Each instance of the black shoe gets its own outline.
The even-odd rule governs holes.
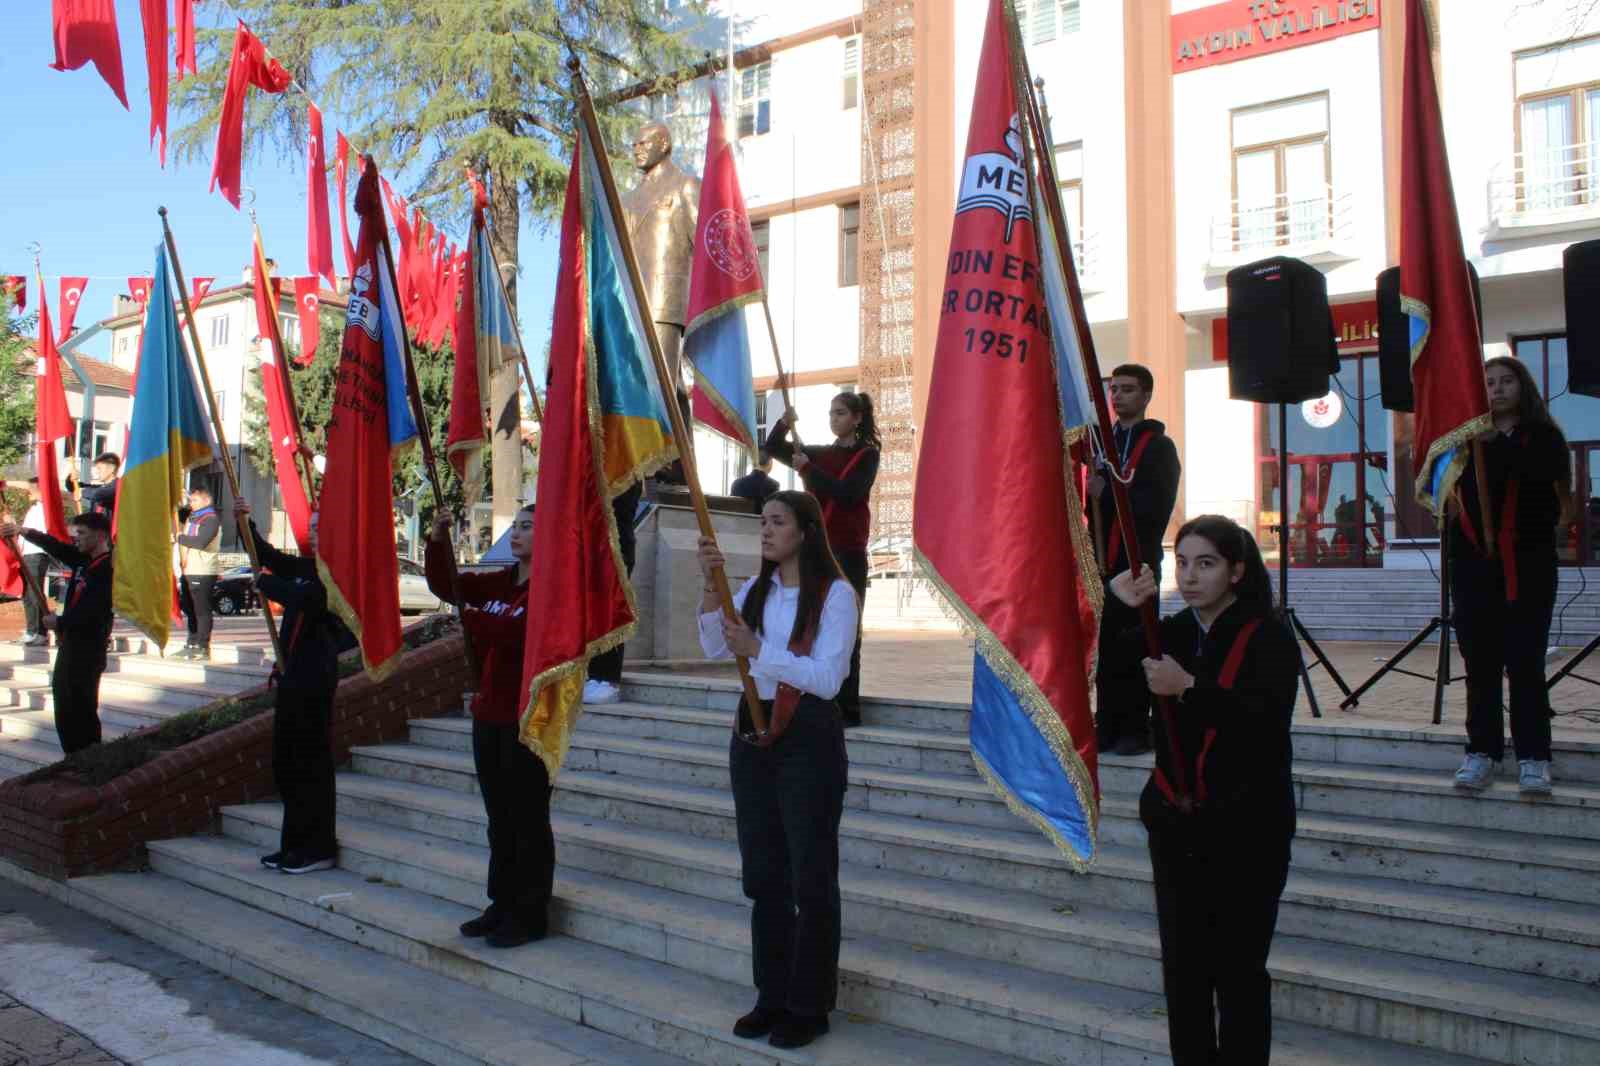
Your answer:
[[[774,1027],[768,1042],[771,1046],[779,1048],[798,1048],[808,1045],[818,1037],[829,1032],[829,1023],[826,1015],[814,1016],[787,1014]]]
[[[469,938],[478,938],[486,936],[497,928],[504,916],[504,911],[495,904],[491,904],[481,915],[460,925],[459,930],[462,936]]]
[[[278,851],[261,857],[260,862],[262,866],[271,869],[281,869],[284,858],[284,852]]]
[[[1118,740],[1113,748],[1112,753],[1121,756],[1136,756],[1146,754],[1152,750],[1151,745],[1147,737],[1136,733],[1125,735]]]
[[[768,1034],[786,1019],[788,1013],[780,1008],[766,1008],[758,1005],[744,1016],[738,1019],[733,1028],[734,1036],[744,1039],[757,1038]]]
[[[335,868],[335,857],[331,854],[319,856],[306,853],[289,852],[283,855],[277,869],[286,874],[301,874]]]
[[[535,923],[514,915],[506,915],[491,932],[487,934],[485,941],[488,946],[499,949],[516,947],[546,938],[546,928],[544,923]]]

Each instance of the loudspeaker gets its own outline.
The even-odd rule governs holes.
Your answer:
[[[1567,336],[1568,388],[1571,393],[1600,397],[1600,239],[1571,244],[1563,254],[1563,281]]]
[[[1379,361],[1381,406],[1386,409],[1407,412],[1414,411],[1414,399],[1410,368],[1410,322],[1400,305],[1400,269],[1397,265],[1378,274],[1375,284],[1379,326]],[[1468,266],[1481,339],[1483,330],[1481,289],[1477,270],[1469,262]]]
[[[1328,394],[1330,375],[1338,372],[1338,356],[1325,276],[1317,269],[1297,259],[1276,256],[1237,268],[1227,274],[1229,389],[1232,398],[1264,403],[1296,403]]]

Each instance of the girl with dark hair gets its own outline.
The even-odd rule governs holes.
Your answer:
[[[1499,357],[1486,361],[1485,374],[1494,429],[1481,438],[1493,533],[1491,553],[1479,494],[1476,461],[1471,449],[1457,484],[1449,529],[1451,557],[1450,577],[1457,637],[1467,670],[1467,751],[1453,781],[1459,789],[1480,790],[1488,787],[1505,752],[1501,674],[1509,679],[1511,728],[1522,793],[1550,794],[1551,716],[1545,677],[1546,650],[1557,591],[1557,537],[1571,485],[1570,451],[1559,427],[1553,422],[1528,369],[1517,358]]]
[[[872,400],[866,393],[841,392],[830,401],[829,420],[836,441],[830,446],[798,447],[787,438],[797,417],[792,408],[774,426],[765,444],[767,454],[799,472],[807,490],[819,501],[828,539],[838,564],[863,604],[867,588],[867,548],[871,525],[869,502],[879,465],[881,446]],[[850,671],[837,697],[846,729],[860,724],[860,626],[851,656]]]
[[[1151,693],[1177,699],[1176,718],[1188,797],[1179,796],[1174,748],[1161,715],[1154,716],[1156,765],[1139,801],[1152,863],[1173,1066],[1264,1066],[1269,1060],[1271,1040],[1270,981],[1266,966],[1295,831],[1290,725],[1298,688],[1299,652],[1289,632],[1275,614],[1269,577],[1252,535],[1228,518],[1207,514],[1184,523],[1176,536],[1177,581],[1187,608],[1161,622],[1162,658],[1141,661]],[[1128,570],[1111,579],[1110,590],[1133,609],[1158,595],[1154,573],[1144,565],[1137,580]],[[1141,647],[1136,632],[1128,635],[1128,654]]]
[[[767,501],[761,515],[761,570],[734,595],[739,620],[724,619],[710,574],[725,562],[713,539],[700,540],[699,564],[706,579],[699,620],[700,645],[708,658],[745,656],[773,727],[768,735],[756,735],[744,709],[729,749],[744,893],[753,903],[751,918],[753,980],[759,992],[755,1008],[735,1023],[734,1034],[747,1039],[770,1034],[769,1043],[780,1048],[801,1047],[829,1030],[828,1015],[835,1005],[841,925],[838,837],[847,777],[847,757],[836,697],[847,673],[858,622],[859,604],[830,550],[818,501],[805,493],[781,490]],[[779,734],[780,709],[793,711]]]

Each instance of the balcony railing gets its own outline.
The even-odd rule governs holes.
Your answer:
[[[1492,169],[1487,184],[1489,218],[1493,227],[1526,227],[1569,224],[1578,221],[1600,219],[1600,142],[1584,142],[1515,154]]]
[[[1304,253],[1326,249],[1347,239],[1353,230],[1354,197],[1351,193],[1336,194],[1330,186],[1310,196],[1304,193],[1281,194],[1266,200],[1241,199],[1230,202],[1228,212],[1213,219],[1211,234],[1211,258],[1214,263],[1244,262],[1283,250],[1293,250]]]

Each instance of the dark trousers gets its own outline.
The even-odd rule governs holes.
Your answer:
[[[35,585],[42,591],[45,587],[45,581],[50,563],[50,556],[41,552],[22,556],[22,564],[33,580],[25,585],[24,594],[25,632],[30,635],[40,635],[44,633],[41,623],[41,619],[44,612],[44,604],[31,591]]]
[[[862,634],[860,626],[861,615],[868,584],[868,558],[864,552],[837,552],[836,557],[845,576],[857,593],[858,601],[858,620],[856,636],[850,663],[850,672],[842,684],[836,700],[847,722],[860,722],[860,685]]]
[[[838,840],[848,768],[842,723],[835,705],[805,695],[786,733],[769,748],[758,748],[735,737],[730,742],[730,766],[744,894],[752,901],[751,928],[754,983],[758,990],[758,1006],[812,1016],[824,1015],[835,1007],[841,934]]]
[[[273,746],[273,773],[284,808],[281,841],[281,850],[313,858],[332,857],[336,850],[335,822],[336,818],[335,768],[330,735],[332,702],[338,678],[330,674],[326,679],[292,680],[280,684],[275,708]]]
[[[1151,830],[1149,836],[1162,956],[1162,968],[1173,1066],[1267,1066],[1271,1042],[1271,985],[1266,965],[1289,863],[1291,833],[1286,829],[1251,829],[1213,833],[1206,846],[1195,847],[1195,834],[1188,830]]]
[[[180,582],[180,606],[187,620],[189,646],[209,647],[213,626],[212,592],[217,579],[214,575],[186,575]]]
[[[1463,549],[1452,557],[1451,581],[1457,639],[1467,670],[1467,750],[1500,761],[1505,753],[1502,676],[1509,680],[1511,732],[1517,759],[1549,760],[1551,756],[1551,712],[1546,685],[1545,660],[1557,589],[1557,566],[1554,552],[1520,554],[1517,561],[1518,598],[1507,602],[1502,562],[1482,560]]]
[[[472,735],[474,762],[487,817],[490,853],[487,894],[493,904],[518,916],[540,932],[546,929],[547,911],[553,888],[555,845],[550,820],[551,782],[543,761],[519,741],[517,723],[487,723],[474,719]]]
[[[1101,750],[1106,750],[1124,736],[1132,735],[1145,740],[1149,739],[1151,699],[1140,658],[1127,656],[1125,649],[1128,633],[1139,626],[1139,612],[1127,606],[1114,596],[1107,586],[1099,633],[1096,685],[1096,723],[1098,743]]]
[[[634,517],[642,492],[642,486],[637,485],[613,500],[613,512],[616,525],[620,550],[627,572],[631,576],[634,567],[636,554],[636,539],[634,525]],[[591,659],[588,672],[588,679],[619,685],[624,666],[624,647],[620,644],[614,648]]]
[[[102,729],[98,714],[98,687],[106,664],[104,640],[92,645],[82,646],[75,642],[62,642],[51,677],[52,697],[55,726],[63,752],[68,755],[102,741]]]

